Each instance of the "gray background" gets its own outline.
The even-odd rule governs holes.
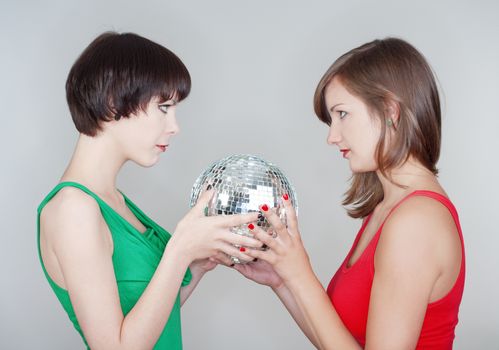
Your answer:
[[[360,223],[347,217],[340,204],[349,176],[348,166],[336,148],[326,146],[327,128],[313,116],[312,97],[317,81],[337,56],[364,42],[391,35],[406,39],[422,51],[436,71],[443,91],[443,141],[440,165],[441,180],[459,211],[467,247],[467,279],[455,344],[455,349],[497,349],[499,324],[498,231],[494,220],[499,208],[497,182],[498,162],[499,6],[495,1],[365,1],[307,1],[302,3],[259,1],[89,1],[2,1],[0,7],[0,95],[2,110],[1,165],[1,204],[2,242],[0,246],[0,349],[80,349],[83,344],[46,282],[39,265],[35,242],[35,209],[41,200],[56,183],[72,153],[77,136],[65,103],[64,84],[69,68],[86,45],[103,30],[133,31],[169,47],[185,62],[193,77],[192,95],[177,109],[181,131],[157,166],[147,169],[128,164],[119,178],[119,187],[157,221],[172,230],[186,211],[192,182],[210,162],[233,153],[253,153],[278,164],[296,187],[299,196],[302,234],[320,280],[326,285],[350,247]],[[312,348],[270,290],[241,278],[235,271],[220,267],[206,277],[182,310],[185,349],[307,349]]]

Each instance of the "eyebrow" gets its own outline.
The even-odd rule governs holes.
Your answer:
[[[335,105],[331,107],[329,111],[332,112],[333,112],[336,107],[340,105],[343,105],[343,103],[337,103],[339,104],[335,104]]]

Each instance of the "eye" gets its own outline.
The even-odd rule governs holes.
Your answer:
[[[169,107],[173,106],[170,104],[161,104],[157,106],[159,107],[158,108],[165,114],[167,114]]]
[[[339,110],[338,113],[340,119],[344,119],[347,115],[348,113],[344,111]]]

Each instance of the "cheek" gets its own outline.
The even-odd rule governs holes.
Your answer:
[[[371,154],[374,155],[378,144],[381,133],[381,131],[379,127],[370,122],[367,126],[366,124],[366,130],[368,130],[367,134],[365,136],[364,141]]]
[[[157,121],[151,120],[146,120],[148,121],[136,126],[138,127],[133,131],[133,138],[136,144],[144,146],[151,145],[149,144],[154,143],[158,135],[161,131]]]
[[[372,132],[368,133],[362,133],[356,134],[357,138],[356,142],[357,146],[355,150],[357,157],[352,157],[351,170],[355,172],[373,171],[377,169],[376,153],[376,149],[379,138],[379,134]]]
[[[363,157],[364,161],[364,167],[365,165],[367,171],[373,171],[377,169],[376,150],[377,143],[378,139],[373,137],[371,138],[367,138],[364,140],[365,144]]]
[[[366,156],[370,156],[374,155],[376,147],[378,142],[379,136],[375,131],[365,126],[360,128],[359,128],[352,133],[350,133],[350,137],[349,142],[354,149],[356,153],[361,154],[365,157]]]
[[[376,150],[378,142],[378,140],[379,140],[377,136],[375,138],[374,136],[367,141],[369,144],[368,148],[370,149],[370,154],[373,156],[371,157],[375,157]]]

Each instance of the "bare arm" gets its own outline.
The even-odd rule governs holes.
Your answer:
[[[296,302],[293,295],[289,289],[283,284],[278,288],[273,288],[273,290],[286,308],[302,331],[316,348],[319,348],[319,344],[314,330],[310,328],[308,323],[306,321],[303,313]]]
[[[289,312],[297,324],[310,341],[316,346],[318,346],[315,335],[309,327],[305,320],[302,312],[298,306],[292,294],[270,264],[263,260],[257,260],[259,261],[241,265],[239,264],[235,265],[233,268],[239,272],[248,279],[260,284],[271,287],[271,288]]]
[[[193,271],[191,282],[188,285],[184,286],[180,289],[180,302],[182,307],[183,305],[186,301],[192,294],[195,289],[204,275],[204,273],[195,274]]]
[[[311,269],[305,273],[301,277],[289,282],[285,282],[294,298],[297,306],[301,311],[304,319],[307,326],[315,336],[316,342],[313,344],[319,349],[325,349],[329,350],[336,349],[354,350],[362,349],[355,339],[344,325],[341,320],[320,282]]]
[[[143,293],[131,311],[124,317],[121,309],[112,261],[112,253],[106,240],[107,226],[102,217],[97,203],[85,194],[74,191],[54,205],[47,224],[44,229],[52,238],[52,246],[62,272],[65,286],[69,293],[74,310],[89,346],[93,349],[149,349],[154,346],[166,323],[178,293],[185,271],[192,261],[214,255],[220,250],[245,259],[250,258],[228,243],[231,239],[244,240],[236,243],[248,246],[261,246],[258,241],[232,234],[229,230],[229,226],[256,219],[252,217],[225,218],[234,222],[224,224],[218,219],[204,218],[193,209],[179,224],[165,251],[154,275]]]

